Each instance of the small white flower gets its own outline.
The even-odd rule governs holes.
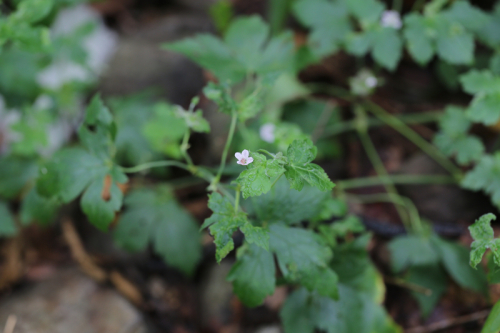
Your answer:
[[[245,150],[242,151],[242,153],[235,153],[235,157],[239,160],[238,161],[237,163],[241,165],[247,165],[253,162],[253,158],[251,157],[249,157],[249,151],[245,149]]]
[[[275,141],[275,137],[274,133],[275,129],[275,125],[271,123],[266,123],[260,127],[260,131],[259,131],[261,139],[267,142],[272,143]]]
[[[397,11],[392,10],[388,10],[383,12],[380,23],[384,27],[388,27],[396,29],[400,29],[402,26],[400,15]]]
[[[377,86],[378,82],[377,78],[372,76],[370,76],[365,79],[365,85],[370,88],[373,88]]]

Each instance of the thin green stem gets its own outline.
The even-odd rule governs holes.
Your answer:
[[[184,135],[181,145],[181,152],[187,163],[190,168],[194,168],[195,167],[192,160],[189,155],[187,151],[189,147],[189,144],[190,132],[188,129]]]
[[[239,185],[236,189],[235,206],[234,205],[235,213],[236,214],[238,213],[240,197],[240,187]]]
[[[224,170],[226,163],[227,156],[230,146],[232,142],[237,122],[237,114],[234,110],[233,112],[230,127],[228,135],[222,156],[220,166],[217,174],[214,178],[209,188],[213,190],[216,188],[222,174]]]
[[[264,149],[258,149],[260,150],[256,150],[258,151],[256,152],[263,153],[274,159],[275,157],[276,156]]]
[[[364,105],[368,111],[369,111],[382,121],[388,124],[412,142],[424,152],[432,158],[444,168],[450,172],[457,180],[461,179],[463,175],[461,169],[454,164],[436,147],[424,139],[417,133],[403,122],[389,113],[378,105],[372,102],[365,102]]]
[[[169,160],[165,161],[158,161],[150,162],[142,164],[132,167],[121,167],[121,170],[125,173],[135,173],[143,171],[149,169],[159,167],[166,167],[173,166],[184,169],[188,171],[192,171],[189,167],[189,166],[181,162]]]
[[[443,113],[441,112],[431,111],[433,112],[427,112],[410,114],[398,115],[393,115],[401,121],[406,124],[414,124],[429,123],[439,121],[442,117]],[[337,135],[344,132],[356,130],[356,120],[350,120],[333,124],[325,128],[322,134],[323,137]],[[379,119],[371,117],[367,119],[367,127],[375,127],[382,126],[387,124]]]
[[[359,178],[346,180],[342,180],[336,181],[336,185],[344,190],[348,189],[366,187],[384,185],[388,181],[394,184],[409,184],[413,185],[428,184],[456,184],[456,180],[452,177],[443,175],[409,175],[389,175],[385,178],[375,177],[377,176],[371,177]]]
[[[356,107],[355,111],[359,126],[357,128],[359,137],[367,155],[379,177],[383,180],[383,185],[388,193],[394,196],[399,196],[399,195],[393,183],[392,182],[386,169],[376,150],[376,149],[367,132],[366,123],[364,120],[366,119],[366,115],[364,111],[361,107]],[[405,211],[399,206],[395,206],[396,209],[402,221],[405,221],[406,217]]]

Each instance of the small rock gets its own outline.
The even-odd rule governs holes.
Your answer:
[[[0,301],[0,327],[5,324],[9,317],[17,318],[14,333],[109,333],[113,332],[134,333],[143,333],[150,332],[145,323],[139,311],[113,289],[102,287],[79,271],[77,267],[61,269],[48,279],[36,283],[22,290],[17,291]]]
[[[116,52],[103,76],[100,89],[104,95],[126,95],[148,89],[159,89],[162,96],[174,103],[187,106],[191,98],[199,93],[204,84],[204,80],[201,68],[179,53],[161,49],[162,43],[183,39],[200,32],[208,32],[212,27],[207,17],[196,15],[171,15],[162,20],[141,28],[133,33],[125,36],[119,41]]]

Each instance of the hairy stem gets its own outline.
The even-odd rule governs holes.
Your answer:
[[[237,122],[237,113],[233,110],[230,127],[228,135],[222,156],[220,166],[217,174],[214,178],[209,188],[213,190],[216,188],[222,174],[224,170],[226,163],[227,156],[234,134]]]

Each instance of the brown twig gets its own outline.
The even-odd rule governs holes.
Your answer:
[[[97,265],[96,265],[92,259],[85,250],[72,222],[68,219],[62,220],[62,228],[64,237],[71,251],[73,257],[78,263],[84,272],[96,280],[100,282],[104,282],[107,276],[106,272]]]
[[[7,240],[4,249],[4,255],[5,261],[0,276],[0,291],[8,287],[17,281],[22,277],[23,273],[23,266],[24,266],[21,252],[22,250],[22,239],[20,234],[15,237],[9,240]]]
[[[3,333],[13,333],[15,327],[17,322],[17,318],[16,316],[11,314],[12,315],[9,315],[6,321],[5,327],[4,328]]]
[[[119,272],[114,271],[109,274],[95,263],[93,259],[87,254],[71,220],[65,219],[62,223],[62,227],[65,240],[70,248],[73,257],[78,263],[84,272],[99,282],[103,282],[109,279],[118,291],[136,305],[141,305],[143,302],[142,294],[135,285],[124,277]]]
[[[425,295],[428,296],[432,295],[432,290],[427,288],[407,281],[402,279],[390,277],[384,277],[384,279],[386,283],[396,285]]]
[[[432,332],[440,330],[454,326],[478,320],[483,319],[489,315],[490,310],[485,310],[458,317],[447,319],[440,321],[424,326],[420,326],[408,329],[405,333],[417,333]]]

